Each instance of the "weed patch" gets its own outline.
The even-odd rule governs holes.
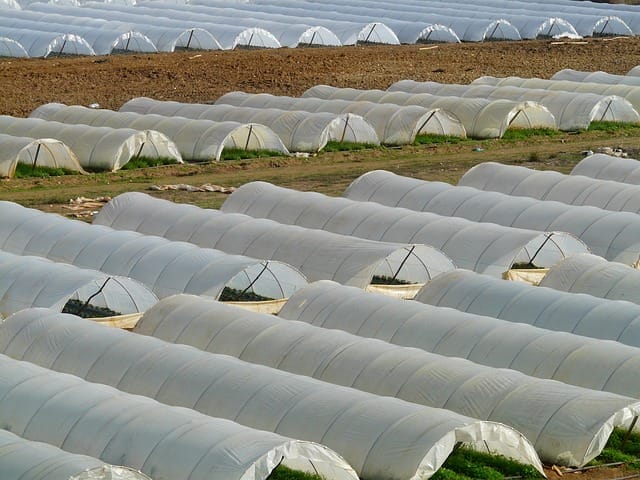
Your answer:
[[[14,178],[47,178],[56,176],[71,175],[79,174],[79,172],[74,171],[63,168],[56,168],[40,166],[34,166],[21,163],[17,163]]]

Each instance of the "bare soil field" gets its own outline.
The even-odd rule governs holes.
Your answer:
[[[229,91],[237,90],[299,96],[305,89],[318,84],[360,88],[385,88],[399,79],[431,80],[450,83],[467,83],[482,75],[535,77],[548,78],[559,69],[599,70],[622,74],[640,63],[640,38],[615,38],[565,42],[537,41],[409,46],[375,46],[303,49],[249,50],[99,57],[36,59],[0,59],[0,114],[24,116],[43,103],[52,102],[87,105],[97,103],[104,108],[116,109],[127,100],[139,96],[187,102],[208,102]],[[125,191],[138,190],[173,200],[192,203],[207,207],[218,207],[226,196],[218,193],[190,193],[178,190],[163,192],[149,190],[152,185],[175,184],[237,186],[253,180],[264,180],[288,187],[339,195],[354,178],[367,171],[382,168],[421,178],[454,182],[470,167],[479,162],[494,161],[567,171],[581,158],[580,152],[602,146],[621,147],[632,152],[640,150],[640,128],[611,134],[606,132],[564,133],[550,138],[533,137],[522,140],[489,140],[327,153],[307,158],[279,157],[177,166],[168,166],[85,176],[78,175],[37,179],[13,179],[0,182],[0,198],[49,211],[70,214],[69,199],[77,197],[113,196]],[[566,474],[562,478],[593,480],[602,479],[637,478],[638,473],[620,466]],[[549,479],[561,478],[553,471],[548,470]]]

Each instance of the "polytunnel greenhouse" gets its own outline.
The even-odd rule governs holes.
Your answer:
[[[401,80],[391,85],[387,91],[417,94],[425,93],[442,96],[453,96],[467,98],[505,99],[515,101],[532,101],[540,104],[547,108],[554,116],[559,129],[568,131],[582,129],[587,129],[592,121],[610,121],[630,123],[640,123],[640,115],[628,101],[623,98],[612,95],[608,96],[594,94],[530,89],[515,87],[498,87],[487,85],[473,85],[445,84],[434,82],[418,82],[411,80]]]
[[[67,145],[60,141],[52,139],[38,139],[0,134],[0,177],[10,178],[14,176],[18,163],[28,165],[33,168],[38,167],[61,168],[86,174],[80,165],[75,155]]]
[[[263,182],[252,182],[242,186],[226,199],[220,210],[226,213],[243,213],[254,217],[271,219],[281,223],[324,230],[336,233],[378,241],[425,244],[441,249],[458,266],[500,277],[516,263],[543,267],[552,265],[564,257],[574,253],[587,251],[585,245],[571,235],[555,232],[544,233],[515,229],[508,229],[492,224],[482,224],[438,215],[419,213],[404,209],[389,208],[373,202],[357,202],[343,198],[335,198],[312,192],[301,192],[279,187]]]
[[[583,293],[611,300],[626,300],[640,305],[640,271],[623,264],[615,262],[608,262],[604,259],[594,255],[582,254],[573,256],[562,261],[550,269],[541,282],[540,286],[573,293]]]
[[[21,10],[21,7],[17,0],[0,0],[0,9],[6,8],[5,9]]]
[[[560,231],[575,235],[587,245],[592,253],[603,256],[608,260],[635,266],[640,258],[640,216],[627,212],[613,212],[587,206],[574,206],[552,201],[542,201],[525,197],[515,197],[495,192],[489,192],[469,187],[455,186],[441,182],[432,182],[400,176],[387,171],[378,170],[366,173],[355,180],[343,194],[353,200],[376,202],[392,207],[400,207],[417,211],[464,218],[476,222],[492,222],[505,226],[542,231]],[[461,268],[474,269],[463,266],[452,257],[455,263]]]
[[[126,25],[118,27],[101,20],[88,20],[82,24],[69,25],[64,16],[27,11],[21,11],[14,14],[9,18],[0,18],[0,31],[5,27],[20,29],[25,29],[44,32],[55,32],[62,34],[70,32],[85,39],[97,55],[106,55],[114,53],[134,52],[151,53],[157,53],[155,45],[148,37]]]
[[[629,184],[640,185],[640,161],[633,159],[616,157],[609,155],[597,153],[586,157],[577,164],[570,173],[570,175],[580,175],[603,180],[609,180]]]
[[[319,327],[340,329],[359,336],[375,338],[401,346],[418,348],[441,355],[464,358],[491,367],[513,369],[535,377],[551,379],[587,388],[625,395],[637,399],[640,395],[640,381],[637,372],[640,367],[640,349],[612,341],[594,339],[564,332],[556,332],[524,324],[511,322],[424,304],[410,300],[399,300],[353,288],[327,282],[315,282],[291,297],[279,313],[281,318],[306,322]]]
[[[424,286],[414,300],[436,306],[447,307],[475,314],[497,318],[514,322],[530,324],[542,328],[573,333],[594,338],[613,340],[636,347],[640,347],[640,306],[633,303],[621,301],[612,301],[585,294],[571,293],[550,288],[531,286],[521,282],[499,280],[492,277],[464,270],[456,270],[441,274]],[[561,263],[551,269],[560,268]]]
[[[98,271],[85,269],[61,263],[56,263],[41,257],[15,255],[0,250],[0,317],[4,317],[23,309],[33,307],[46,307],[58,311],[74,312],[85,317],[100,317],[143,312],[157,302],[157,297],[143,285],[129,278],[108,275]]]
[[[158,115],[117,112],[105,109],[94,109],[81,106],[68,106],[57,103],[49,103],[36,108],[29,117],[69,124],[81,124],[96,127],[125,128],[141,131],[157,131],[164,135],[174,143],[182,158],[190,160],[209,161],[222,159],[223,149],[256,150],[266,150],[288,154],[289,152],[277,134],[267,127],[258,123],[243,123],[227,121],[215,122],[208,120],[197,120],[180,117],[169,117]]]
[[[582,82],[597,83],[613,85],[617,84],[628,85],[633,85],[640,86],[640,78],[628,75],[616,75],[601,71],[592,72],[590,71],[581,71],[570,69],[564,69],[555,73],[551,78],[551,80],[567,80],[577,82]]]
[[[343,20],[359,25],[381,23],[393,34],[408,24],[421,24],[423,29],[433,25],[440,25],[449,29],[460,39],[464,41],[519,40],[520,36],[516,28],[506,20],[493,18],[469,15],[463,16],[458,9],[453,16],[442,12],[425,14],[423,9],[412,12],[399,12],[395,4],[394,9],[380,8],[374,3],[368,3],[364,9],[358,2],[341,3],[331,2],[319,4],[307,2],[303,5],[293,2],[255,2],[249,7],[240,3],[234,3],[233,8],[239,11],[238,15],[251,8],[249,15],[256,11],[267,14],[283,16],[290,22],[300,21],[322,23]],[[218,2],[211,2],[207,0],[201,0],[196,3],[209,7],[222,5]],[[400,39],[404,43],[417,43],[414,37]],[[364,43],[391,43],[378,40],[373,42],[369,39]],[[377,34],[384,40],[386,35]],[[350,45],[356,42],[342,42]],[[203,13],[206,7],[201,7]],[[424,42],[429,40],[417,39]]]
[[[355,102],[344,100],[328,100],[312,98],[301,98],[281,96],[276,96],[268,94],[252,94],[241,92],[232,92],[222,96],[216,100],[216,105],[224,104],[239,107],[249,107],[262,108],[273,107],[288,110],[301,110],[315,112],[349,113],[360,115],[373,126],[381,143],[389,145],[411,144],[415,141],[416,136],[429,134],[466,137],[465,129],[461,122],[443,110],[436,108],[429,109],[415,105],[401,106],[390,104],[381,104],[370,102]]]
[[[260,20],[267,20],[263,13],[270,14],[268,19],[288,24],[311,24],[324,27],[332,31],[339,39],[343,45],[369,44],[400,44],[399,40],[391,28],[376,19],[372,21],[360,16],[350,16],[323,9],[323,15],[318,15],[307,5],[302,6],[298,4],[291,8],[283,8],[278,5],[253,4],[248,6],[240,2],[236,2],[231,5],[235,11],[229,15],[217,16],[218,21],[225,20],[233,24],[236,18],[251,17],[257,14]],[[216,19],[215,14],[216,10],[207,5],[201,5],[197,3],[181,9],[181,14],[185,16],[193,16]],[[168,9],[172,11],[172,15],[178,7],[157,1],[150,4],[160,9]],[[222,6],[229,7],[229,2],[225,2]]]
[[[73,125],[33,118],[21,118],[6,116],[0,116],[0,133],[18,136],[37,138],[52,138],[62,141],[74,152],[81,166],[88,170],[99,170],[116,171],[132,159],[141,156],[156,158],[170,158],[182,163],[182,159],[174,143],[161,133],[151,130],[140,131],[127,128],[96,127],[85,125]]]
[[[27,53],[29,57],[36,58],[47,58],[52,56],[67,55],[97,55],[89,43],[82,36],[71,34],[39,31],[20,28],[11,28],[2,26],[0,29],[0,36],[15,42],[12,47],[11,51],[15,50],[15,44],[20,45]]]
[[[264,261],[243,256],[226,254],[217,250],[200,248],[192,244],[170,241],[159,237],[147,236],[128,231],[116,231],[110,228],[67,219],[61,216],[23,207],[12,202],[0,202],[0,215],[3,221],[0,227],[0,249],[22,255],[34,255],[48,258],[52,260],[132,278],[146,285],[160,298],[178,293],[190,293],[228,300],[282,300],[307,283],[305,277],[290,265],[275,261]]]
[[[270,32],[260,28],[249,28],[206,22],[198,15],[192,15],[188,17],[171,12],[171,18],[167,17],[167,13],[162,14],[152,9],[136,6],[122,5],[93,2],[90,6],[76,7],[64,7],[40,3],[36,3],[29,6],[29,10],[47,13],[55,13],[84,18],[97,18],[132,24],[139,31],[149,37],[160,51],[172,51],[177,48],[233,49],[238,47],[267,48],[278,48],[282,46]],[[201,35],[205,30],[208,35]]]
[[[0,429],[0,477],[7,479],[34,480],[92,480],[152,480],[142,473],[128,468],[109,465],[95,458],[66,452],[46,443],[29,441],[22,438],[8,431]]]
[[[513,86],[534,89],[575,92],[580,93],[593,93],[606,96],[613,95],[625,98],[636,110],[640,112],[640,87],[629,85],[611,85],[596,83],[540,79],[538,78],[528,78],[511,77],[501,78],[485,76],[472,81],[473,85]]]
[[[286,262],[297,268],[311,281],[329,279],[344,284],[365,288],[371,285],[402,296],[407,295],[411,298],[420,285],[441,273],[455,268],[452,262],[440,251],[428,246],[376,242],[293,226],[240,214],[226,214],[216,210],[202,209],[193,205],[176,203],[152,197],[143,193],[129,192],[117,196],[108,203],[93,220],[93,224],[104,225],[119,230],[129,230],[148,235],[156,235],[175,241],[185,241],[204,247],[217,249],[224,252]]]
[[[612,211],[624,211],[636,213],[640,213],[640,186],[613,181],[596,179],[580,175],[567,175],[551,170],[539,171],[520,166],[507,165],[491,162],[479,164],[471,168],[461,177],[459,184],[487,191],[495,191],[513,196],[522,196],[545,200],[557,201],[571,205],[588,205]]]
[[[378,145],[380,142],[374,128],[360,116],[352,114],[316,113],[300,111],[289,111],[273,108],[266,109],[256,108],[239,108],[221,105],[195,104],[154,100],[142,97],[133,99],[127,102],[120,108],[120,112],[133,112],[146,115],[162,115],[166,117],[180,117],[221,122],[235,121],[246,122],[253,122],[265,125],[276,133],[289,151],[301,151],[316,152],[324,148],[329,141],[348,142]]]
[[[242,425],[325,445],[340,454],[361,477],[397,480],[428,478],[438,470],[458,442],[468,443],[481,450],[503,454],[542,469],[532,445],[519,433],[504,425],[484,422],[443,409],[438,409],[332,384],[268,367],[249,363],[226,355],[217,355],[184,345],[177,345],[154,338],[85,322],[76,317],[31,310],[7,319],[0,329],[0,350],[17,360],[32,361],[43,367],[76,375],[89,381],[106,384],[125,392],[147,396],[165,404],[193,409],[204,414],[237,422]],[[633,399],[615,398],[621,415],[632,415],[635,408]]]
[[[509,425],[525,435],[532,442],[543,461],[557,464],[578,465],[597,455],[613,426],[627,424],[631,416],[637,415],[637,401],[606,392],[598,392],[562,383],[527,376],[513,370],[497,369],[412,348],[397,346],[375,339],[356,336],[343,331],[320,328],[305,323],[247,311],[202,298],[179,295],[164,300],[146,313],[135,328],[136,333],[153,336],[170,342],[190,345],[214,353],[223,353],[248,361],[381,395],[389,396],[424,405],[448,409],[464,415]],[[580,418],[589,418],[590,422],[581,422]],[[544,392],[542,401],[539,392]]]
[[[332,100],[337,99],[355,101],[368,101],[376,103],[389,103],[399,105],[415,105],[427,108],[436,108],[448,112],[460,121],[464,127],[467,135],[473,138],[501,138],[508,128],[556,128],[556,122],[554,117],[548,109],[535,102],[516,102],[505,100],[490,100],[478,98],[441,97],[428,94],[412,94],[401,92],[388,92],[380,90],[362,90],[332,87],[324,85],[319,85],[309,89],[303,93],[302,98],[320,98],[326,100]]]
[[[279,464],[298,470],[320,474],[329,480],[356,480],[357,476],[348,464],[333,451],[324,446],[250,428],[225,419],[210,417],[192,410],[164,405],[146,397],[124,393],[112,387],[88,382],[75,376],[51,371],[27,362],[18,361],[0,354],[0,367],[4,375],[0,390],[3,406],[0,410],[0,421],[4,428],[28,440],[44,442],[73,453],[97,458],[108,464],[120,463],[156,478],[206,480],[221,478],[232,480],[265,480]]]
[[[0,57],[6,57],[25,58],[29,57],[29,55],[25,48],[18,42],[10,38],[2,36],[2,32],[0,32]]]
[[[305,24],[305,22],[292,22],[290,18],[285,22],[266,17],[253,10],[245,14],[229,8],[216,9],[208,7],[204,8],[199,7],[197,3],[191,1],[182,5],[177,5],[166,2],[147,2],[145,6],[156,9],[160,15],[173,17],[188,13],[192,16],[197,14],[199,19],[207,23],[248,27],[259,27],[267,31],[277,39],[281,46],[293,48],[300,46],[341,46],[342,43],[336,34],[330,29],[317,24]],[[228,4],[233,6],[237,4]]]
[[[152,41],[157,51],[170,52],[181,49],[220,50],[222,47],[214,35],[204,28],[196,27],[191,24],[178,23],[170,19],[158,18],[154,19],[150,17],[136,15],[132,13],[129,15],[97,9],[108,4],[92,3],[92,7],[63,6],[37,2],[29,5],[29,11],[40,13],[51,17],[59,21],[65,21],[71,25],[90,25],[98,19],[120,28],[125,27],[129,29],[133,28]]]
[[[626,75],[629,76],[640,76],[640,65],[638,66],[636,66],[629,70]]]

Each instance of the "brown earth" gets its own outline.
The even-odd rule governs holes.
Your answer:
[[[560,69],[599,70],[622,74],[640,63],[640,38],[616,38],[566,42],[534,41],[426,46],[378,46],[304,49],[250,50],[77,58],[27,59],[0,59],[0,114],[26,116],[39,105],[49,102],[86,105],[97,102],[104,108],[117,109],[122,103],[136,96],[191,102],[209,101],[226,92],[237,90],[299,96],[307,88],[319,84],[361,88],[385,88],[395,81],[408,78],[453,83],[467,83],[482,75],[536,77],[547,78]],[[380,149],[351,152],[324,153],[310,159],[278,158],[228,162],[205,165],[172,166],[88,176],[73,176],[5,181],[0,184],[0,199],[12,200],[46,210],[64,212],[69,197],[111,195],[130,190],[146,190],[155,183],[175,183],[235,185],[258,179],[300,189],[310,189],[338,195],[354,177],[374,168],[386,168],[403,174],[454,182],[470,166],[481,161],[495,160],[567,171],[579,158],[579,151],[600,145],[621,146],[631,150],[640,148],[640,140],[636,135],[593,133],[511,142],[490,141],[476,142],[485,151],[472,154],[471,146],[477,144],[411,146],[400,149]],[[562,478],[590,480],[636,478],[639,472],[613,467],[565,474]],[[216,207],[225,199],[222,194],[190,194],[171,192],[158,195],[169,199]],[[549,469],[549,479],[561,478]]]
[[[195,102],[209,101],[228,91],[267,92],[282,95],[300,95],[305,89],[318,84],[360,88],[385,88],[400,79],[430,80],[449,83],[467,83],[482,75],[535,77],[547,78],[560,69],[599,70],[622,74],[640,63],[640,38],[617,38],[613,39],[592,39],[576,42],[529,41],[474,44],[444,44],[436,46],[395,46],[260,50],[248,50],[142,55],[125,55],[101,57],[34,59],[0,59],[0,114],[25,116],[36,107],[49,101],[83,105],[98,103],[105,108],[115,109],[133,96],[147,96],[159,99]]]

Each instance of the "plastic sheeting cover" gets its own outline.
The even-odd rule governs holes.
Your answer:
[[[594,296],[612,300],[626,300],[640,305],[640,270],[615,262],[609,262],[602,258],[594,255],[581,254],[570,257],[552,267],[539,285],[573,293],[584,293]]]
[[[286,110],[301,110],[315,112],[351,113],[360,115],[373,126],[381,143],[386,144],[405,144],[412,143],[417,135],[432,134],[465,137],[466,131],[460,121],[444,110],[437,108],[427,108],[416,105],[401,106],[390,104],[379,104],[374,102],[291,97],[266,94],[253,94],[242,92],[230,92],[218,98],[215,103],[243,107],[269,108],[273,107]]]
[[[124,467],[117,467],[106,465],[100,460],[86,456],[69,453],[51,445],[45,443],[29,441],[5,430],[0,430],[0,476],[5,479],[36,480],[101,480],[152,480],[140,472]]]
[[[26,439],[48,443],[74,453],[95,457],[107,463],[120,463],[158,478],[188,478],[195,480],[227,479],[232,480],[265,480],[274,468],[281,463],[296,469],[319,473],[328,479],[344,480],[357,478],[347,463],[330,449],[314,443],[295,440],[268,432],[249,428],[228,420],[210,417],[188,409],[168,406],[148,398],[123,392],[105,385],[90,383],[75,376],[54,372],[35,365],[0,355],[0,367],[3,373],[0,391],[3,407],[0,411],[0,421],[4,427]]]
[[[254,217],[267,218],[282,223],[325,230],[340,234],[388,242],[423,243],[441,249],[457,266],[501,277],[515,263],[534,263],[540,267],[551,265],[568,254],[588,251],[582,242],[567,234],[551,232],[543,234],[526,230],[505,228],[494,224],[483,224],[438,215],[414,212],[409,210],[386,207],[374,202],[358,202],[343,198],[335,198],[312,192],[301,192],[279,187],[263,182],[254,182],[243,185],[227,198],[220,210],[226,212],[244,213]]]
[[[47,307],[61,312],[68,301],[72,299],[90,303],[95,306],[108,308],[122,314],[143,312],[157,302],[157,297],[141,284],[129,278],[111,277],[99,271],[78,268],[71,265],[56,263],[40,257],[22,256],[0,251],[0,314],[4,316],[28,307]]]
[[[186,345],[176,345],[154,338],[86,322],[76,317],[31,310],[7,319],[0,330],[0,349],[13,358],[34,362],[43,367],[76,375],[96,383],[105,383],[126,392],[148,396],[166,404],[191,408],[205,414],[234,421],[244,425],[308,441],[321,442],[342,455],[363,478],[427,478],[439,468],[453,448],[452,439],[460,440],[467,436],[480,445],[485,441],[500,451],[541,468],[531,444],[518,433],[500,424],[482,422],[446,410],[427,407],[324,382],[315,379],[245,362],[225,355],[214,355]],[[501,448],[502,441],[509,445]]]
[[[601,390],[636,398],[640,398],[640,381],[636,373],[640,365],[640,349],[611,341],[594,339],[564,332],[556,332],[522,324],[467,313],[443,307],[436,307],[409,300],[402,301],[352,288],[324,282],[315,282],[289,299],[278,315],[283,318],[302,321],[324,328],[337,328],[356,335],[375,338],[399,345],[418,348],[431,352],[452,357],[460,357],[488,366],[502,368],[507,367],[532,376],[551,379],[596,390]]]
[[[280,137],[290,151],[320,151],[329,141],[361,143],[378,145],[380,141],[374,129],[359,115],[345,113],[289,111],[277,108],[239,108],[222,105],[197,104],[163,101],[140,97],[126,102],[119,110],[123,112],[134,112],[148,114],[158,114],[166,116],[180,116],[197,119],[205,119],[218,121],[233,120],[261,122],[273,129]]]
[[[341,88],[319,85],[309,89],[302,94],[304,98],[311,97],[325,99],[338,99],[356,101],[369,101],[377,103],[389,103],[399,105],[416,105],[428,108],[438,108],[450,113],[462,123],[468,136],[474,138],[501,138],[509,127],[524,128],[556,128],[556,120],[546,107],[534,102],[515,102],[507,100],[465,99],[458,97],[443,97],[427,94],[418,94],[414,95],[402,92],[388,92],[381,90],[360,90],[348,88]]]
[[[202,247],[214,248],[230,253],[283,261],[296,267],[310,280],[329,279],[345,284],[363,288],[370,284],[375,275],[421,284],[442,272],[455,268],[452,262],[439,250],[423,245],[402,245],[368,241],[321,231],[292,226],[239,214],[226,214],[216,210],[202,209],[192,205],[175,203],[135,192],[130,192],[114,197],[94,218],[93,223],[121,230],[130,230],[149,235],[157,235],[171,240],[190,242]]]
[[[570,173],[570,175],[583,175],[588,177],[636,185],[640,185],[640,161],[635,159],[621,158],[605,154],[597,153],[586,157],[575,166]]]
[[[0,57],[8,57],[25,58],[29,57],[27,50],[18,42],[8,37],[0,36]]]
[[[86,125],[72,125],[33,118],[21,118],[6,116],[0,116],[0,133],[12,135],[39,138],[52,138],[62,141],[71,148],[76,155],[81,166],[86,169],[115,171],[119,169],[130,160],[138,156],[145,156],[155,158],[170,158],[182,163],[181,157],[174,143],[161,133],[150,130],[141,131],[125,128],[94,127]]]
[[[174,142],[182,157],[189,160],[220,160],[224,148],[235,148],[245,150],[266,150],[289,154],[288,150],[277,135],[269,128],[258,123],[220,122],[154,115],[117,112],[105,109],[94,109],[81,106],[68,106],[57,103],[49,103],[36,108],[29,117],[69,124],[84,124],[96,127],[129,128],[136,130],[151,130],[160,132]]]
[[[443,84],[435,82],[418,82],[411,80],[402,80],[390,85],[388,91],[416,94],[426,93],[443,96],[450,95],[465,98],[505,99],[515,101],[534,101],[546,107],[554,116],[559,130],[568,130],[587,129],[592,121],[609,121],[633,123],[640,123],[640,114],[634,109],[632,104],[623,98],[612,95],[599,95],[594,93],[554,91],[530,89],[511,86],[501,87],[486,85],[475,85]]]
[[[521,323],[531,324],[545,329],[568,332],[590,337],[617,341],[631,346],[640,347],[640,306],[629,302],[607,300],[584,294],[570,293],[550,288],[536,287],[520,282],[506,281],[464,270],[457,270],[442,274],[425,285],[416,296],[415,300],[437,306],[447,307],[475,314]]]
[[[554,74],[551,78],[551,80],[565,80],[581,82],[599,83],[613,85],[617,84],[628,85],[633,85],[640,86],[640,78],[633,76],[629,73],[628,75],[616,75],[601,71],[581,71],[570,69],[562,69]]]
[[[441,182],[430,182],[397,175],[390,172],[377,170],[367,173],[352,182],[344,195],[357,200],[378,202],[385,205],[460,217],[479,222],[493,222],[506,226],[532,229],[542,231],[564,231],[579,237],[593,253],[600,255],[611,261],[617,261],[634,266],[640,258],[640,218],[635,214],[624,212],[612,212],[593,207],[568,205],[559,202],[543,201],[525,197],[516,197],[494,192],[488,192],[469,187],[455,186]]]
[[[192,345],[207,351],[224,353],[252,362],[385,396],[390,396],[425,405],[444,408],[477,418],[500,422],[515,428],[531,440],[542,459],[551,463],[579,464],[594,456],[606,441],[611,426],[628,421],[630,413],[637,410],[636,401],[612,394],[583,389],[558,382],[529,377],[513,370],[495,369],[461,359],[456,359],[353,335],[344,331],[321,328],[309,324],[246,311],[201,298],[180,295],[163,300],[157,307],[147,311],[134,331],[173,342]]]
[[[636,213],[640,213],[640,186],[605,180],[595,179],[580,175],[567,175],[551,170],[539,171],[520,166],[507,165],[491,162],[476,165],[467,171],[459,180],[459,185],[471,187],[489,191],[495,191],[513,196],[522,196],[545,200],[557,201],[571,205],[583,205],[592,206],[612,211],[624,211]]]
[[[35,255],[78,266],[133,278],[148,286],[159,298],[179,293],[190,293],[218,298],[226,287],[252,292],[273,299],[287,298],[296,290],[307,283],[303,275],[289,265],[275,261],[263,261],[243,256],[225,254],[217,250],[200,248],[184,242],[172,242],[158,237],[146,236],[133,232],[118,231],[102,226],[97,226],[28,208],[9,202],[0,202],[0,249],[23,255]]]
[[[37,139],[26,137],[17,137],[9,135],[0,134],[0,177],[12,178],[18,163],[26,164],[35,167],[61,168],[82,173],[86,173],[80,165],[75,155],[69,147],[59,140],[49,139]]]

